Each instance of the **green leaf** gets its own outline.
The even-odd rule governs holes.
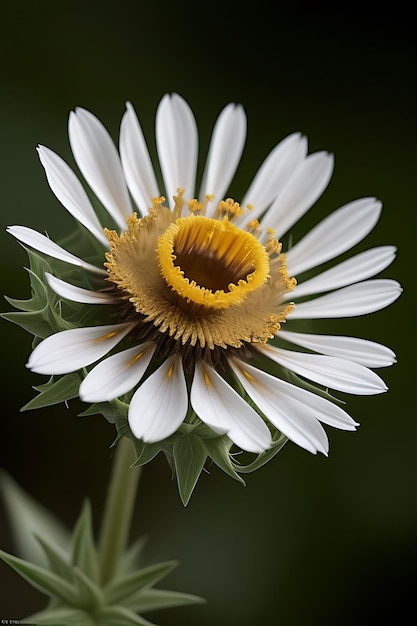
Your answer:
[[[21,411],[36,409],[60,403],[78,397],[80,382],[80,376],[76,373],[71,373],[63,376],[56,381],[53,376],[47,383],[34,387],[34,389],[40,392],[39,395],[34,398],[21,408]]]
[[[174,561],[157,564],[147,567],[125,577],[117,579],[108,585],[105,591],[106,602],[109,604],[116,604],[121,603],[127,598],[145,587],[152,586],[171,572],[178,564]]]
[[[51,542],[44,537],[34,535],[41,546],[46,556],[50,570],[62,578],[71,583],[73,582],[73,568],[69,560],[69,554],[59,546]]]
[[[70,545],[70,534],[61,522],[54,517],[50,512],[31,497],[5,472],[0,472],[0,489],[3,495],[12,531],[18,554],[23,558],[42,566],[46,566],[47,560],[35,536],[48,538],[48,542],[58,545],[64,550]]]
[[[234,469],[230,456],[230,451],[231,443],[227,436],[217,437],[218,438],[205,439],[203,443],[210,457],[218,467],[230,476],[245,486],[245,482]]]
[[[149,588],[141,590],[136,594],[125,600],[124,605],[132,610],[140,612],[146,612],[156,610],[196,604],[202,604],[206,602],[203,598],[189,594],[172,591]]]
[[[131,611],[123,607],[106,607],[97,612],[97,623],[101,626],[156,626],[156,625]]]
[[[232,466],[237,472],[244,473],[250,473],[260,468],[275,456],[283,447],[288,440],[288,438],[277,431],[276,439],[271,446],[272,447],[258,455],[254,461],[246,465],[242,465],[232,462]]]
[[[133,542],[125,551],[120,562],[119,567],[118,574],[119,576],[124,575],[133,571],[137,569],[141,554],[148,540],[147,536],[142,536]]]
[[[79,568],[74,567],[73,571],[74,575],[74,582],[77,592],[77,606],[82,608],[90,612],[95,612],[96,610],[104,605],[104,597],[101,589],[87,576]]]
[[[92,580],[98,582],[99,580],[99,571],[98,558],[93,535],[91,508],[89,501],[87,499],[84,503],[83,508],[76,524],[73,535],[72,554],[72,564],[81,570]]]
[[[77,609],[67,608],[48,609],[48,608],[25,619],[25,622],[21,622],[22,625],[27,621],[28,624],[36,624],[36,626],[95,626],[95,621],[83,611]]]
[[[59,599],[64,603],[75,607],[77,599],[74,587],[69,583],[50,571],[0,550],[0,557],[21,576],[35,588],[46,594]]]
[[[173,451],[177,480],[180,496],[185,507],[187,505],[206,461],[207,457],[206,448],[200,439],[192,435],[177,437],[174,442]]]

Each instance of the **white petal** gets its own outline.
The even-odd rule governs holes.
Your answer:
[[[199,195],[201,200],[207,195],[215,195],[214,209],[219,201],[223,200],[240,161],[246,138],[247,125],[245,112],[241,106],[229,104],[220,114],[214,127]]]
[[[381,214],[382,204],[374,198],[364,198],[349,203],[335,211],[314,228],[286,253],[288,270],[291,275],[296,275],[327,261],[350,249],[360,241],[373,229]]]
[[[278,195],[295,168],[299,165],[306,156],[307,152],[307,140],[299,133],[293,133],[278,144],[267,157],[260,168],[244,197],[241,202],[241,206],[253,205],[253,209],[249,213],[245,213],[239,221],[240,225],[246,224],[249,221],[260,216],[263,212],[273,201]]]
[[[69,120],[69,138],[74,157],[82,174],[91,188],[121,229],[126,229],[126,218],[132,213],[132,209],[119,156],[110,135],[98,119],[91,112],[78,107],[75,112],[71,112]]]
[[[194,198],[194,193],[198,154],[198,137],[195,119],[189,106],[177,93],[171,96],[167,94],[163,97],[158,108],[156,118],[156,137],[158,154],[164,180],[166,197],[171,207],[175,204],[172,199],[177,193],[178,188],[183,188],[187,198]]]
[[[75,371],[96,361],[107,353],[121,341],[135,325],[131,323],[72,329],[59,332],[52,335],[43,340],[33,351],[26,366],[33,371],[42,374],[58,375]]]
[[[259,408],[273,425],[291,440],[298,445],[313,453],[319,451],[326,455],[328,451],[328,441],[326,433],[316,418],[315,413],[321,411],[313,411],[306,401],[301,402],[294,398],[293,386],[234,358],[230,363],[235,373],[245,390]]]
[[[288,180],[278,197],[267,211],[261,223],[275,230],[275,236],[279,239],[295,223],[304,215],[324,191],[330,180],[333,170],[333,156],[325,152],[318,152],[310,155],[300,163]]]
[[[102,361],[92,369],[80,385],[79,393],[80,399],[86,402],[101,402],[110,401],[125,394],[133,388],[140,380],[144,374],[155,351],[155,345],[150,343],[144,343],[111,356]]]
[[[356,395],[371,395],[385,392],[387,387],[380,377],[371,370],[360,364],[334,357],[279,349],[268,345],[256,348],[283,367],[288,369],[303,377],[329,388]]]
[[[30,228],[22,226],[9,226],[6,230],[21,242],[49,256],[77,266],[89,271],[100,274],[107,275],[107,272],[102,268],[97,267],[88,263],[68,252],[60,246],[52,241],[47,237]]]
[[[280,330],[278,336],[285,340],[308,349],[328,355],[350,360],[371,368],[386,367],[396,363],[396,358],[394,352],[386,346],[367,340],[354,337],[341,336],[319,335],[286,331]]]
[[[49,285],[53,291],[63,298],[80,303],[91,304],[107,304],[114,302],[115,298],[108,293],[89,290],[75,286],[54,276],[49,273],[45,272],[45,276]]]
[[[43,146],[37,148],[40,160],[45,170],[46,176],[51,189],[57,198],[73,217],[89,230],[96,238],[108,248],[108,241],[105,235],[88,197],[81,183],[75,174],[64,160],[51,150]]]
[[[233,442],[244,450],[257,453],[263,452],[271,446],[271,437],[268,427],[256,412],[214,369],[200,362],[195,365],[195,372],[191,389],[191,405],[200,419],[218,433],[226,433]]]
[[[135,437],[149,443],[160,441],[168,437],[178,429],[186,416],[188,408],[188,396],[185,378],[180,357],[174,356],[168,359],[153,373],[144,382],[134,394],[130,403],[128,417],[130,427]]]
[[[321,297],[305,302],[296,305],[294,309],[288,314],[288,319],[304,319],[350,317],[371,313],[381,309],[389,305],[397,299],[401,293],[402,289],[398,282],[388,279],[375,279],[361,282],[341,289]]]
[[[122,119],[120,134],[120,151],[121,159],[127,183],[130,191],[136,203],[142,214],[146,214],[152,205],[152,199],[160,195],[152,164],[140,124],[132,105],[128,102],[126,106],[127,109]]]
[[[295,299],[299,297],[332,290],[352,284],[374,276],[391,264],[395,257],[396,249],[394,246],[381,246],[363,252],[308,280],[297,285],[294,290],[285,295],[285,299]]]

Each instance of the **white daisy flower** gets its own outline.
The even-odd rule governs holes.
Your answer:
[[[226,194],[238,165],[246,138],[246,118],[242,107],[229,104],[221,113],[214,128],[201,184],[196,188],[198,133],[193,113],[182,97],[165,95],[156,115],[156,139],[160,172],[154,171],[139,121],[130,103],[121,122],[119,152],[101,122],[91,113],[79,107],[69,118],[69,138],[74,158],[87,185],[107,211],[108,223],[100,221],[81,180],[59,156],[43,145],[37,149],[50,186],[59,201],[97,241],[103,256],[97,264],[79,257],[29,228],[14,225],[8,229],[20,242],[48,256],[75,267],[79,278],[70,283],[51,273],[45,274],[49,287],[63,300],[90,306],[104,305],[106,324],[83,325],[49,335],[34,348],[27,365],[34,372],[56,376],[82,370],[79,398],[88,403],[109,402],[117,398],[129,398],[128,421],[133,436],[149,444],[167,439],[185,423],[201,420],[215,435],[225,435],[242,450],[258,453],[268,450],[277,431],[310,452],[328,453],[328,439],[322,424],[353,431],[359,425],[325,393],[327,389],[350,394],[380,394],[388,388],[372,369],[393,365],[396,355],[388,348],[365,339],[298,332],[292,321],[359,316],[384,308],[398,298],[402,287],[394,280],[374,278],[394,260],[395,247],[381,246],[355,255],[322,272],[320,266],[350,250],[372,230],[381,214],[381,203],[374,198],[358,199],[338,209],[287,251],[279,242],[313,205],[330,183],[334,158],[326,152],[307,154],[307,139],[297,132],[280,142],[265,160],[239,204]],[[306,382],[316,383],[316,394]],[[157,184],[161,174],[163,189]]]

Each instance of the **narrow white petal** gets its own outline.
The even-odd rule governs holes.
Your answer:
[[[278,239],[295,223],[306,213],[320,196],[329,183],[333,170],[333,156],[325,152],[318,152],[310,155],[300,163],[288,180],[278,197],[267,211],[262,221],[265,226],[273,228]]]
[[[108,248],[108,241],[105,235],[89,199],[80,181],[72,170],[64,160],[51,150],[43,146],[37,146],[38,154],[42,165],[43,165],[49,185],[57,198],[68,211],[75,218],[97,238],[102,243]]]
[[[288,319],[304,319],[350,317],[371,313],[388,306],[400,296],[402,289],[398,282],[388,279],[374,279],[348,286],[334,292],[297,305],[288,315]]]
[[[104,292],[98,292],[78,287],[73,285],[54,276],[49,273],[45,272],[45,276],[49,285],[53,291],[63,298],[80,303],[91,304],[107,304],[114,302],[115,298],[108,293]]]
[[[327,435],[317,419],[318,416],[322,414],[323,410],[313,410],[309,405],[311,393],[305,392],[309,396],[297,398],[294,386],[280,380],[237,359],[232,359],[230,363],[237,377],[247,393],[272,424],[281,432],[296,444],[313,453],[319,451],[326,455],[328,451],[328,442]]]
[[[52,335],[43,340],[33,351],[26,366],[33,371],[42,374],[58,375],[75,371],[96,361],[106,354],[114,347],[128,334],[135,324],[129,323],[122,324],[72,329],[59,332]]]
[[[144,374],[155,351],[155,345],[150,343],[144,343],[111,356],[102,361],[92,369],[80,385],[79,393],[80,399],[86,402],[101,402],[110,401],[125,394],[133,388],[140,380]]]
[[[71,112],[69,120],[69,138],[74,157],[82,174],[91,188],[121,229],[126,228],[126,219],[132,213],[132,209],[119,156],[115,146],[108,132],[97,118],[90,112],[82,108],[77,108],[75,112]]]
[[[246,138],[247,125],[245,112],[241,106],[229,104],[221,112],[215,124],[211,140],[199,195],[201,200],[207,195],[212,195],[216,198],[213,207],[217,206],[218,202],[224,199],[241,157]]]
[[[350,249],[360,241],[373,229],[381,214],[382,204],[374,198],[363,198],[347,204],[335,211],[321,222],[286,253],[288,270],[291,275],[296,275],[308,269],[312,268],[333,258]]]
[[[194,193],[198,154],[198,136],[196,122],[189,105],[177,94],[167,95],[162,98],[157,111],[156,120],[156,138],[158,154],[165,186],[165,193],[171,208],[174,203],[172,198],[177,195],[178,188],[183,188],[187,198],[194,198]]]
[[[153,373],[144,382],[134,394],[130,403],[128,417],[130,427],[135,437],[149,443],[160,441],[168,437],[176,431],[182,423],[186,416],[188,408],[188,397],[186,383],[181,360],[177,355],[168,359]]]
[[[160,195],[152,164],[140,124],[132,105],[128,102],[126,105],[126,111],[122,119],[120,134],[120,152],[122,164],[129,189],[136,203],[142,214],[146,214],[152,205],[152,199]]]
[[[251,406],[212,368],[201,362],[196,364],[194,377],[191,389],[191,405],[200,419],[218,433],[226,432],[228,436],[236,445],[249,452],[261,453],[271,446],[271,438],[269,430],[265,423]]]
[[[289,293],[284,298],[293,300],[299,297],[334,290],[366,279],[376,275],[393,262],[397,249],[393,246],[381,246],[363,252],[308,280],[299,284]]]
[[[278,349],[269,345],[257,347],[262,353],[282,366],[307,379],[329,388],[356,395],[371,395],[384,392],[388,389],[385,384],[377,374],[363,365],[335,357]]]
[[[323,335],[319,335],[279,330],[279,337],[287,341],[303,347],[323,354],[353,361],[361,364],[367,367],[376,368],[390,366],[396,362],[395,354],[390,348],[372,341],[354,337]]]
[[[280,142],[271,152],[267,157],[258,171],[247,192],[241,202],[242,207],[249,205],[254,206],[250,212],[243,215],[241,220],[239,220],[239,224],[245,224],[252,219],[258,218],[263,212],[277,197],[294,170],[303,160],[307,154],[307,139],[299,133],[294,133]]]
[[[107,275],[107,272],[102,268],[97,267],[88,263],[68,252],[60,246],[52,241],[47,237],[30,228],[22,226],[9,226],[6,230],[21,242],[47,255],[95,273]]]

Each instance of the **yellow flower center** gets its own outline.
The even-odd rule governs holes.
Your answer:
[[[105,230],[110,244],[106,265],[109,279],[120,291],[122,300],[133,306],[127,316],[138,314],[139,330],[147,339],[152,329],[182,343],[209,349],[233,347],[237,348],[253,342],[265,343],[275,335],[293,307],[292,303],[283,302],[283,295],[294,287],[296,281],[288,276],[285,256],[281,252],[281,245],[269,233],[264,244],[252,233],[241,229],[231,222],[243,212],[236,202],[229,200],[220,203],[215,218],[209,218],[204,215],[206,204],[193,201],[185,205],[179,192],[173,212],[163,205],[163,199],[156,199],[148,216],[139,219],[135,213],[128,220],[128,229],[120,235],[114,231]],[[260,231],[257,222],[251,226],[253,233]]]
[[[222,309],[242,302],[247,294],[261,286],[268,277],[269,267],[269,257],[263,245],[251,234],[240,229],[226,219],[222,220],[213,219],[202,216],[192,215],[188,217],[179,218],[158,238],[158,251],[160,271],[166,282],[179,296],[187,301],[217,309]]]

